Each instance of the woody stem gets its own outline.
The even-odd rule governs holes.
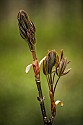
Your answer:
[[[30,51],[32,52],[33,61],[35,61],[37,59],[35,50]]]
[[[40,103],[40,108],[41,108],[42,116],[43,117],[44,125],[52,125],[52,123],[51,120],[47,118],[46,109],[45,110],[44,97],[43,97],[42,89],[41,89],[41,82],[40,82],[40,70],[38,74],[35,73],[35,81],[36,81],[37,89],[38,90],[38,95],[39,95],[38,99]],[[36,52],[35,51],[32,51],[33,60],[35,62],[36,59],[38,61],[36,56]],[[39,66],[39,64],[38,65],[35,65],[35,68],[37,68],[37,66]],[[33,69],[34,69],[34,66],[33,66]],[[40,67],[39,67],[40,68]],[[35,72],[35,71],[34,71]]]
[[[47,125],[48,120],[47,117],[44,103],[44,98],[42,92],[41,85],[40,78],[38,78],[35,76],[36,83],[39,96],[39,98],[40,106],[43,118],[44,122],[45,125]]]

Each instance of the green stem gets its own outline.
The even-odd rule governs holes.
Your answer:
[[[55,84],[54,88],[54,92],[55,94],[55,90],[58,82],[60,78],[60,76],[59,76]]]

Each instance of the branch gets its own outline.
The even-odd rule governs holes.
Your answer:
[[[34,60],[33,63],[33,68],[35,76],[36,85],[37,85],[38,94],[39,96],[37,98],[40,103],[41,110],[44,123],[44,125],[52,125],[52,124],[51,120],[47,118],[47,116],[45,107],[44,102],[44,98],[41,87],[40,76],[40,68],[38,60],[37,60],[35,51],[32,52],[33,60]]]

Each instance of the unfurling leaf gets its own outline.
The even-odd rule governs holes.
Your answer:
[[[70,61],[67,60],[67,58],[64,58],[64,56],[63,56],[63,50],[61,50],[61,57],[60,57],[60,62],[59,62],[59,65],[56,67],[56,73],[59,77],[68,74],[70,70],[70,69],[66,70],[67,65],[69,64]],[[65,70],[66,70],[66,71]]]
[[[65,75],[69,73],[71,69],[70,67],[69,69],[65,70],[67,71],[64,71],[62,75]]]

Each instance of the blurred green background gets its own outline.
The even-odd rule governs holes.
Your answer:
[[[43,123],[39,104],[36,98],[38,95],[34,78],[34,74],[32,68],[30,69],[28,76],[25,72],[25,68],[28,64],[32,63],[32,59],[31,54],[25,41],[20,37],[18,28],[17,19],[17,14],[20,9],[23,9],[28,12],[30,18],[34,23],[36,27],[36,34],[37,42],[36,47],[38,59],[40,60],[47,54],[48,50],[52,50],[54,49],[58,51],[58,52],[62,49],[64,49],[65,56],[72,62],[67,66],[72,68],[71,72],[67,75],[60,79],[59,83],[56,90],[55,96],[55,100],[59,99],[63,101],[65,105],[61,108],[59,105],[57,108],[57,114],[53,124],[60,125],[83,125],[83,88],[82,64],[83,58],[82,59],[83,48],[83,42],[82,44],[83,36],[83,12],[82,14],[83,8],[83,2],[80,0],[38,0],[2,0],[0,2],[0,125],[42,125]],[[43,93],[46,98],[45,103],[47,111],[48,116],[50,116],[50,106],[48,88],[45,77],[42,72],[42,67],[41,70],[41,78]]]

